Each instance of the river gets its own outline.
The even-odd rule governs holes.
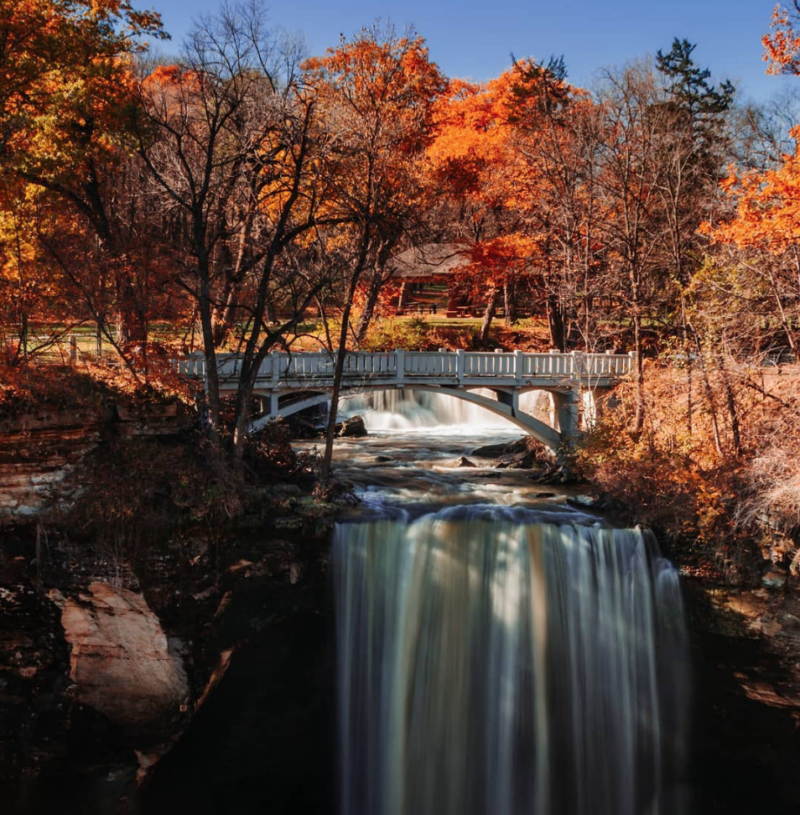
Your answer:
[[[496,470],[472,452],[478,446],[517,439],[520,432],[479,409],[452,408],[446,399],[407,396],[390,404],[356,403],[372,433],[368,439],[341,440],[334,455],[339,475],[350,480],[362,503],[337,525],[333,545],[337,647],[337,710],[340,812],[350,815],[429,814],[650,815],[687,812],[683,773],[688,708],[688,657],[677,572],[660,554],[654,538],[645,529],[621,530],[568,501],[567,492],[536,484],[527,470]]]

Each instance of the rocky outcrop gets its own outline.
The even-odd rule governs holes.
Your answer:
[[[61,411],[44,409],[5,420],[0,426],[0,518],[22,518],[35,516],[52,503],[68,501],[75,497],[78,486],[73,476],[76,466],[107,437],[142,437],[172,434],[180,428],[181,420],[177,403],[136,406],[118,405],[93,410]]]
[[[164,731],[173,731],[175,722],[186,708],[189,692],[186,675],[181,658],[170,650],[167,639],[158,619],[140,594],[97,581],[76,598],[65,597],[55,589],[48,594],[61,610],[61,621],[70,650],[70,677],[75,684],[75,701],[92,708],[130,733],[151,736],[157,740]]]
[[[0,515],[21,517],[35,515],[55,496],[69,498],[73,491],[69,478],[77,463],[101,442],[105,427],[112,416],[99,412],[44,412],[34,414],[26,414],[4,422],[0,431]]]
[[[525,436],[518,440],[507,444],[496,444],[488,445],[474,449],[471,454],[476,457],[494,459],[493,466],[502,469],[539,469],[543,480],[560,480],[551,476],[560,476],[553,454],[542,444],[531,436]]]

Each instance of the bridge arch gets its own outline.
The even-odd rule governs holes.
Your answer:
[[[555,452],[562,440],[561,434],[555,429],[539,419],[519,409],[513,394],[500,389],[481,387],[495,392],[498,397],[497,401],[471,390],[439,386],[410,383],[400,389],[449,396],[481,407],[505,419]],[[257,432],[272,418],[290,416],[302,411],[327,403],[330,399],[330,394],[325,392],[309,392],[302,397],[283,406],[279,406],[278,411],[255,419],[250,425],[249,432]],[[378,386],[370,388],[357,388],[358,396],[367,393],[395,390],[399,388]],[[343,391],[342,398],[356,395],[356,388]]]

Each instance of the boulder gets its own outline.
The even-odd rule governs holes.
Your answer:
[[[467,458],[462,456],[456,461],[456,466],[461,468],[465,467],[469,467],[473,468],[477,466],[474,462],[471,461]]]
[[[502,455],[507,452],[506,448],[510,446],[505,443],[499,443],[495,444],[487,445],[474,449],[471,454],[471,455],[484,458],[495,458]]]
[[[535,439],[529,436],[525,436],[518,440],[507,444],[500,443],[482,446],[473,450],[471,455],[486,458],[493,458],[497,460],[495,466],[501,469],[528,469],[539,463],[551,464],[554,459],[553,455],[545,446]]]
[[[369,435],[362,416],[354,416],[344,420],[336,425],[336,435],[342,437],[363,437]]]
[[[54,589],[49,596],[61,608],[61,621],[70,650],[70,677],[75,684],[75,700],[97,711],[130,733],[147,734],[154,737],[177,720],[186,708],[189,696],[188,682],[181,658],[170,651],[167,639],[158,619],[141,595],[97,580],[89,585],[89,594],[81,594],[77,598],[65,597]]]

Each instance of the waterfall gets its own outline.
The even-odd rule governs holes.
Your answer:
[[[550,519],[519,508],[476,506],[446,509],[409,522],[394,519],[338,525],[334,540],[342,815],[664,815],[686,811],[676,796],[685,726],[686,657],[681,603],[675,570],[661,556],[649,532],[580,524],[565,514]]]
[[[368,394],[360,394],[342,401],[340,409],[344,415],[362,414],[368,430],[402,430],[450,426],[475,425],[486,428],[517,429],[514,425],[503,418],[477,405],[468,403],[453,396],[405,389],[380,391]],[[542,418],[543,409],[540,403],[545,392],[536,391],[520,395],[520,407]],[[485,389],[475,389],[475,393],[494,399],[494,393]]]

